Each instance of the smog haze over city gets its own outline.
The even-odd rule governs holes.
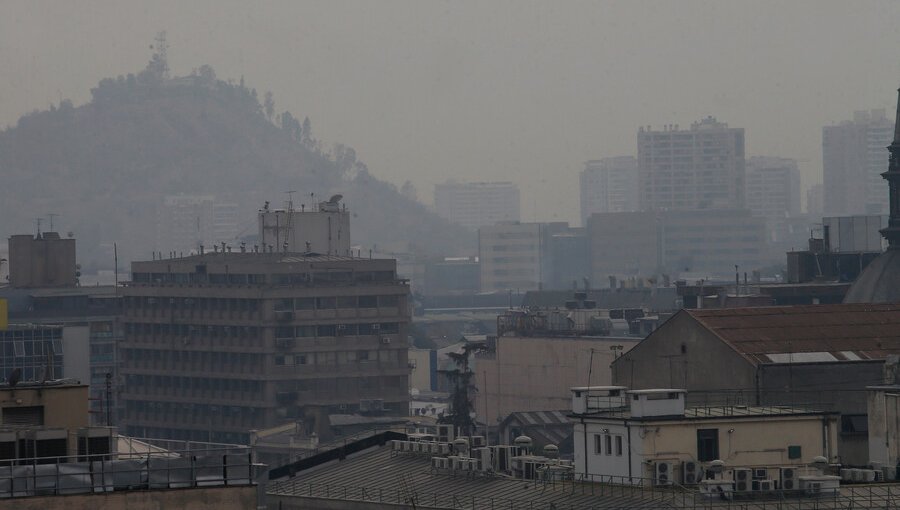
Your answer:
[[[182,76],[208,63],[222,80],[246,79],[249,87],[273,92],[278,107],[310,117],[319,141],[351,145],[375,176],[398,185],[411,180],[423,202],[432,203],[432,186],[446,179],[513,181],[522,189],[522,220],[579,222],[577,202],[578,173],[586,160],[634,153],[637,127],[677,124],[683,127],[708,115],[746,130],[747,153],[799,159],[804,188],[821,180],[821,127],[849,118],[856,109],[885,108],[890,112],[900,69],[895,50],[900,44],[900,4],[892,1],[643,1],[627,2],[425,1],[191,1],[120,2],[116,1],[50,2],[5,0],[0,18],[0,65],[4,71],[0,89],[0,123],[13,127],[20,116],[69,98],[77,107],[90,99],[90,90],[100,79],[140,71],[152,51],[148,49],[158,31],[167,31],[171,75]]]

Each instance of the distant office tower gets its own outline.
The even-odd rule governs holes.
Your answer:
[[[689,210],[713,208],[743,208],[745,196],[744,130],[740,128],[731,128],[712,117],[707,117],[701,121],[693,123],[689,130],[679,130],[678,125],[668,126],[661,131],[641,127],[638,133],[639,202],[640,210]]]
[[[334,195],[329,200],[320,202],[315,207],[296,209],[290,204],[288,210],[270,210],[267,204],[259,213],[259,236],[261,247],[266,251],[282,251],[346,256],[350,255],[350,213],[340,205],[341,195]]]
[[[752,211],[754,216],[766,218],[767,236],[770,241],[779,241],[785,238],[787,234],[788,218],[799,215],[801,207],[800,200],[800,175],[796,160],[785,158],[754,156],[747,161],[746,184],[746,207]]]
[[[213,195],[171,195],[165,197],[157,215],[157,237],[156,250],[167,254],[171,252],[187,254],[199,252],[199,246],[210,246],[224,242],[231,244],[239,234],[237,215],[237,204],[221,202]]]
[[[514,222],[520,220],[520,193],[518,187],[510,182],[480,182],[460,183],[451,181],[435,185],[435,207],[439,215],[450,221],[471,229],[475,229],[501,222]]]
[[[604,282],[609,275],[627,275],[650,276],[661,274],[677,275],[686,274],[728,278],[734,274],[734,266],[738,265],[741,271],[752,271],[775,261],[766,259],[765,220],[752,216],[747,209],[720,209],[685,211],[616,213],[598,214],[590,216],[587,228],[590,246],[592,282]]]
[[[638,204],[638,174],[637,159],[632,156],[619,156],[587,161],[584,169],[580,175],[581,216],[584,224],[589,216],[596,213],[621,212],[628,212],[637,210]]]
[[[806,212],[813,217],[821,217],[824,213],[824,188],[823,184],[819,183],[811,186],[807,189],[807,195]]]
[[[570,231],[566,222],[540,223],[525,223],[511,222],[482,227],[478,230],[481,291],[485,292],[514,290],[523,291],[541,289],[552,276],[552,269],[553,262],[550,249],[553,235]]]
[[[853,121],[846,121],[834,126],[823,127],[823,160],[824,208],[826,213],[835,215],[888,214],[888,189],[880,175],[888,165],[888,145],[892,142],[893,124],[886,116],[884,109],[854,112]]]
[[[62,239],[57,232],[45,232],[36,236],[28,234],[10,236],[8,241],[9,251],[9,283],[15,288],[60,287],[76,286],[77,282],[76,250],[74,238]]]

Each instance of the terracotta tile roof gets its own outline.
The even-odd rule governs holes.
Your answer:
[[[836,304],[826,305],[689,310],[684,311],[754,364],[765,363],[844,361],[883,359],[892,354],[900,354],[900,304]]]

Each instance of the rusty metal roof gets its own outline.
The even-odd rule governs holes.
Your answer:
[[[833,304],[821,305],[719,309],[683,310],[702,325],[754,364],[765,363],[794,363],[883,359],[892,354],[900,354],[900,304]]]

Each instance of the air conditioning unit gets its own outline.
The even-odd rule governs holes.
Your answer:
[[[851,468],[850,470],[851,474],[851,480],[854,482],[861,482],[864,480],[864,476],[862,472],[863,470],[855,468]]]
[[[685,485],[697,485],[702,477],[702,471],[698,462],[692,461],[684,461],[682,464],[682,483]]]
[[[450,466],[452,470],[457,471],[462,470],[462,464],[465,459],[461,457],[457,456],[452,456],[448,458],[450,462]]]
[[[671,485],[673,482],[673,465],[669,462],[657,462],[655,465],[655,474],[654,481],[656,485]]]
[[[437,453],[441,454],[442,455],[449,455],[451,451],[451,445],[447,443],[439,443],[437,446]]]
[[[431,465],[433,469],[447,469],[447,459],[442,457],[432,457],[431,461]]]
[[[881,482],[885,481],[884,473],[882,469],[877,469],[872,471],[874,471],[874,481],[877,482]]]
[[[799,489],[798,480],[798,476],[796,468],[792,467],[781,467],[779,470],[779,488],[784,491],[794,491]]]
[[[381,345],[382,344],[390,344],[391,342],[391,338],[386,336],[384,336],[380,338]]]
[[[451,443],[455,438],[455,432],[453,424],[440,424],[437,426],[438,434],[438,441],[442,443]]]
[[[875,480],[875,471],[870,469],[860,469],[863,483],[864,482],[874,482]]]
[[[510,466],[510,449],[506,446],[496,446],[491,448],[493,451],[492,462],[493,460],[493,470],[497,472],[504,472],[509,470]]]
[[[771,492],[775,490],[775,485],[774,480],[757,480],[758,486],[758,490],[761,492]]]
[[[895,481],[897,478],[897,471],[896,466],[884,466],[882,469],[884,479],[887,481]]]
[[[754,468],[753,471],[753,479],[756,480],[763,480],[768,478],[768,472],[767,468]]]
[[[399,450],[401,441],[397,440],[391,440],[390,443],[390,447],[392,451],[397,451]]]
[[[752,490],[752,469],[739,468],[733,470],[733,477],[735,484],[735,492],[748,492]]]
[[[841,480],[844,481],[849,482],[853,480],[852,473],[852,469],[848,468],[843,468],[839,470]]]
[[[816,475],[812,476],[799,476],[799,488],[809,495],[816,496],[826,494],[835,494],[839,491],[840,485],[840,478],[836,476],[822,475]]]
[[[485,436],[471,436],[471,446],[474,448],[478,448],[483,447],[486,445],[486,441]]]

